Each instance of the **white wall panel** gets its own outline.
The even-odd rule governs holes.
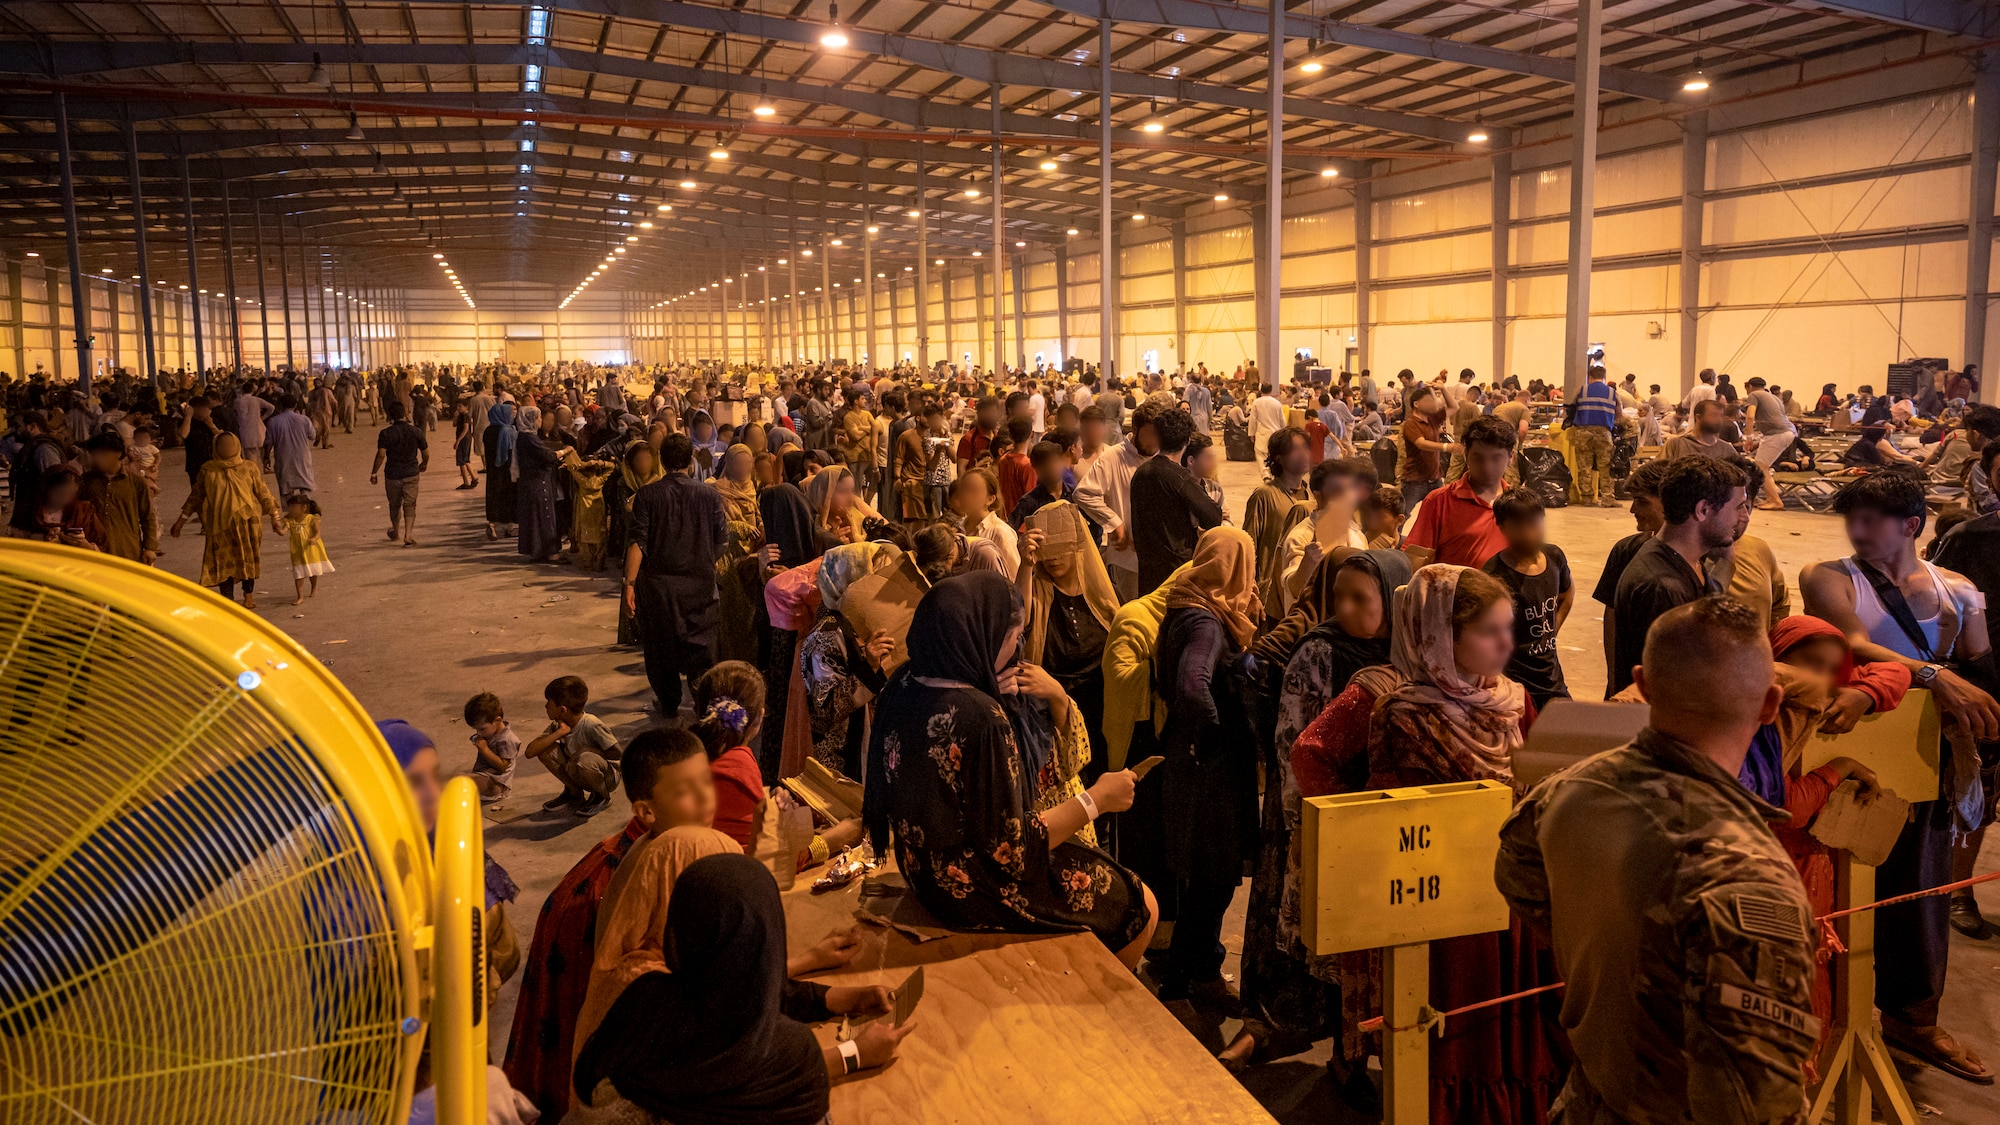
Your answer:
[[[1375,205],[1375,237],[1379,239],[1401,238],[1488,224],[1490,216],[1490,190],[1484,182],[1475,182],[1379,201]]]
[[[1288,263],[1295,256],[1348,247],[1353,245],[1353,213],[1351,207],[1305,215],[1287,215],[1283,221],[1282,248]]]
[[[1819,187],[1793,188],[1780,192],[1712,201],[1707,208],[1707,242],[1719,244],[1817,236],[1861,230],[1964,222],[1970,170],[1960,167],[1910,173],[1897,176]]]
[[[1172,251],[1169,239],[1160,237],[1140,241],[1127,232],[1124,242],[1119,246],[1120,276],[1170,271],[1172,267]]]
[[[1302,255],[1289,254],[1284,258],[1282,285],[1288,290],[1334,285],[1350,285],[1354,282],[1353,250],[1344,250]]]
[[[1376,280],[1430,276],[1472,270],[1489,270],[1491,261],[1491,240],[1489,232],[1481,232],[1447,236],[1374,248],[1372,257],[1373,275]]]
[[[1440,370],[1456,371],[1470,365],[1477,371],[1490,354],[1490,328],[1486,321],[1475,323],[1440,323],[1383,325],[1373,331],[1371,369],[1378,375],[1407,368],[1426,378]]]
[[[1841,113],[1715,136],[1710,140],[1709,185],[1716,189],[1769,183],[1966,153],[1970,136],[1969,93],[1960,90]]]
[[[1186,239],[1186,264],[1191,268],[1226,263],[1238,262],[1249,263],[1254,257],[1253,229],[1247,222],[1242,225],[1219,230],[1189,234]]]

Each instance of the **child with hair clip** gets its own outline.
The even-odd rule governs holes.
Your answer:
[[[762,727],[766,691],[761,671],[744,661],[722,661],[701,676],[692,688],[696,718],[690,729],[701,740],[707,752],[715,789],[715,813],[712,826],[746,848],[752,843],[757,808],[768,796],[754,751],[750,747]],[[861,841],[861,821],[851,818],[815,834],[809,847],[799,856],[799,870],[824,862],[831,856]]]
[[[321,534],[319,505],[305,492],[294,492],[285,501],[285,521],[295,582],[295,605],[301,605],[307,596],[316,596],[319,575],[335,573]]]

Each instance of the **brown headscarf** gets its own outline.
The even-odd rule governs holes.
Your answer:
[[[664,950],[665,923],[673,886],[682,871],[699,859],[713,855],[742,853],[732,838],[710,828],[688,826],[671,829],[633,849],[622,862],[598,910],[594,954],[584,1003],[577,1019],[573,1049],[579,1052],[628,984],[648,972],[667,971]]]
[[[1512,759],[1524,740],[1519,724],[1525,709],[1525,693],[1521,685],[1503,676],[1475,680],[1467,678],[1455,662],[1452,614],[1459,579],[1469,568],[1436,563],[1418,569],[1396,598],[1390,662],[1403,679],[1394,690],[1378,698],[1372,727],[1379,729],[1388,710],[1408,707],[1406,719],[1429,734],[1430,751],[1442,755],[1451,766],[1434,772],[1462,775],[1467,780],[1488,778],[1512,782]]]
[[[1248,533],[1227,525],[1210,528],[1201,535],[1187,571],[1176,578],[1166,600],[1167,608],[1197,607],[1209,610],[1224,624],[1239,645],[1246,647],[1252,642],[1263,608],[1256,589],[1255,546]]]
[[[726,520],[758,526],[757,488],[753,475],[738,483],[725,474],[729,460],[740,455],[747,460],[755,458],[748,446],[738,443],[729,446],[709,483],[723,498]]]
[[[1259,662],[1275,665],[1280,674],[1308,632],[1330,614],[1333,605],[1335,581],[1342,561],[1350,551],[1346,547],[1327,552],[1308,577],[1306,586],[1285,616],[1272,630],[1257,640],[1252,650]],[[1385,601],[1385,617],[1391,608]]]

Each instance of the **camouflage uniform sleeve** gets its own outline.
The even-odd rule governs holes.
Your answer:
[[[1544,779],[1516,806],[1502,826],[1495,866],[1496,884],[1514,912],[1546,939],[1552,935],[1552,917],[1549,886],[1539,838],[1539,815],[1541,800],[1548,794],[1551,779]]]
[[[1682,904],[1681,933],[1686,966],[1682,995],[1688,1098],[1693,1120],[1723,1125],[1780,1124],[1802,1121],[1805,1109],[1801,1070],[1820,1032],[1820,1022],[1811,1012],[1812,954],[1809,907],[1795,878],[1787,880],[1741,869],[1720,880],[1686,886],[1678,901]]]

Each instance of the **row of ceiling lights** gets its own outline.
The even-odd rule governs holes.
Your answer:
[[[460,296],[470,308],[476,309],[476,304],[456,272],[441,252],[434,252],[432,256],[443,270],[445,275]]]

